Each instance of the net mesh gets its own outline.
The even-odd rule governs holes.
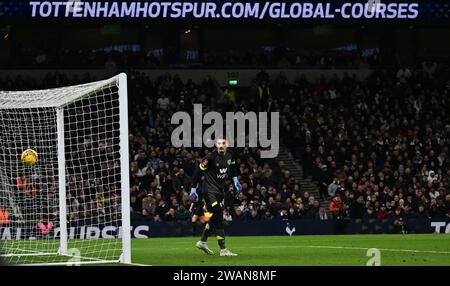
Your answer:
[[[117,261],[122,253],[121,226],[121,204],[120,127],[118,78],[114,78],[109,80],[77,86],[48,90],[24,92],[0,92],[0,237],[3,256],[11,263],[57,263],[65,262],[74,263],[88,261]],[[64,127],[66,190],[68,246],[68,255],[58,255],[60,244],[60,218],[59,199],[57,109],[63,109]],[[32,167],[24,164],[20,161],[21,152],[30,148],[38,152],[38,163]]]

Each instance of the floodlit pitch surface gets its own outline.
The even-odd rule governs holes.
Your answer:
[[[195,242],[199,239],[194,237],[136,239],[132,239],[132,257],[133,263],[161,266],[295,266],[366,266],[373,255],[368,256],[368,250],[372,248],[380,249],[380,266],[450,266],[450,234],[408,234],[404,235],[361,235],[307,236],[227,237],[226,241],[229,248],[240,256],[234,257],[219,257],[219,251],[215,237],[211,237],[208,244],[215,254],[210,256],[195,248]]]
[[[134,265],[173,266],[366,266],[369,260],[375,256],[367,250],[375,248],[379,250],[380,266],[450,266],[450,234],[408,234],[404,235],[358,235],[274,236],[226,237],[227,246],[240,256],[234,257],[220,257],[217,242],[213,235],[209,240],[209,246],[216,253],[212,256],[207,255],[195,247],[198,237],[132,239],[132,261]],[[21,262],[30,263],[61,262],[68,261],[67,257],[44,256],[40,257],[33,256],[13,259],[16,264]],[[95,247],[97,242],[86,240],[74,240],[69,242],[69,248],[86,247]],[[51,250],[57,250],[56,240],[54,245],[52,245]],[[100,264],[104,265],[121,265],[119,264]],[[37,241],[30,241],[31,246]],[[8,241],[3,241],[5,247]],[[72,259],[72,264],[77,263]],[[105,251],[103,248],[97,251]]]

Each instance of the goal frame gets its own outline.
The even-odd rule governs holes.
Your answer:
[[[67,262],[53,262],[22,264],[28,266],[37,265],[64,265],[103,264],[116,263],[131,264],[131,230],[130,207],[129,165],[128,120],[128,103],[127,74],[121,73],[109,79],[77,98],[77,100],[88,96],[100,88],[116,83],[118,87],[120,144],[119,142],[121,182],[121,193],[120,197],[121,205],[121,226],[122,230],[118,238],[122,240],[122,252],[120,256],[117,260],[109,260],[90,258],[71,255],[68,251],[67,209],[66,198],[66,181],[64,123],[64,106],[74,101],[56,107],[57,137],[58,174],[59,214],[60,227],[59,232],[59,249],[57,253],[41,252],[16,254],[12,253],[0,255],[5,257],[16,256],[64,256],[71,260]],[[88,261],[81,261],[85,259]]]

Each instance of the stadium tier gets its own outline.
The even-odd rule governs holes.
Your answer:
[[[301,163],[302,176],[293,176],[282,160],[257,158],[257,147],[239,150],[239,161],[244,192],[238,195],[232,192],[228,203],[231,216],[234,220],[318,218],[323,206],[328,220],[337,215],[329,210],[330,199],[337,195],[342,196],[343,208],[340,212],[343,217],[384,219],[397,216],[433,218],[447,216],[449,211],[448,179],[449,175],[447,154],[448,148],[449,125],[446,106],[448,105],[445,70],[430,72],[423,68],[414,70],[409,68],[385,73],[374,72],[370,77],[359,80],[347,75],[341,78],[318,78],[311,81],[301,77],[290,83],[282,73],[270,79],[271,111],[281,112],[281,144],[293,154],[292,161]],[[220,86],[212,79],[201,82],[182,81],[175,75],[166,74],[154,79],[147,78],[144,73],[134,72],[129,76],[130,96],[130,151],[131,203],[133,216],[149,220],[184,221],[189,220],[188,190],[196,162],[205,154],[201,148],[171,148],[170,139],[173,128],[169,122],[175,110],[185,110],[194,103],[202,103],[205,109],[215,107],[218,112],[248,110],[258,106],[253,92],[257,92],[257,88],[236,92],[236,98],[230,98],[225,95],[209,96]],[[61,78],[63,84],[77,83],[59,74],[48,74],[44,82],[25,81],[32,87],[48,87]],[[305,180],[315,183],[314,196],[301,188]],[[2,86],[14,86],[22,80],[18,79],[2,79]]]

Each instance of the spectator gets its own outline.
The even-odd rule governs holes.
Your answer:
[[[180,169],[176,175],[174,181],[173,180],[174,189],[178,192],[184,190],[189,190],[190,185],[191,183],[191,179],[186,175],[184,170],[182,169]]]
[[[157,104],[159,109],[163,110],[167,110],[169,106],[170,102],[170,100],[166,94],[163,94],[159,99],[158,97]]]
[[[249,220],[255,221],[253,220],[259,220],[260,218],[259,214],[258,213],[255,209],[253,209],[250,211],[250,215]]]
[[[188,221],[190,217],[189,211],[187,210],[183,204],[179,204],[179,205],[176,211],[175,212],[174,217],[176,221]]]
[[[0,225],[8,225],[10,222],[10,218],[9,220],[10,214],[8,211],[5,206],[0,205]]]
[[[329,208],[333,215],[333,218],[336,220],[341,220],[344,218],[345,214],[344,215],[345,210],[345,206],[340,197],[339,196],[335,196],[329,206]]]
[[[394,228],[394,233],[399,233],[403,234],[407,233],[406,226],[406,220],[402,212],[402,210],[399,206],[398,208],[396,208],[391,218]]]
[[[377,213],[377,219],[380,220],[388,219],[389,217],[389,212],[388,212],[386,207],[385,204],[382,204],[379,209]]]
[[[164,220],[167,221],[174,221],[176,220],[175,215],[175,210],[172,208],[170,208],[164,215]]]
[[[223,214],[224,220],[224,222],[229,223],[233,221],[232,215],[230,213],[228,209],[225,209]]]
[[[408,83],[407,82],[412,75],[412,74],[411,70],[404,65],[397,71],[397,76],[396,74],[399,83],[402,84]]]
[[[319,211],[317,215],[317,219],[322,220],[328,220],[328,215],[324,207],[321,207],[320,206]]]
[[[271,93],[270,89],[267,85],[267,82],[263,80],[264,81],[261,81],[257,88],[256,102],[257,110],[258,112],[268,111],[269,107],[269,103],[271,100]]]
[[[431,79],[432,77],[433,79],[434,74],[436,71],[437,67],[437,63],[435,62],[428,61],[424,61],[422,64],[422,68],[424,71],[426,76]]]
[[[431,218],[426,209],[424,205],[420,205],[418,208],[418,210],[417,214],[419,218],[429,219]]]
[[[376,213],[375,213],[373,208],[372,207],[368,207],[366,210],[366,212],[363,218],[366,219],[376,219],[377,217]]]
[[[235,207],[234,215],[233,220],[234,221],[241,221],[245,220],[244,216],[243,215],[242,209],[239,207]]]
[[[330,197],[334,197],[336,194],[336,193],[340,187],[339,180],[336,178],[334,178],[333,182],[329,184],[327,190],[328,194]]]
[[[287,215],[288,219],[291,220],[295,220],[299,218],[298,214],[292,206],[291,208],[289,208]]]

